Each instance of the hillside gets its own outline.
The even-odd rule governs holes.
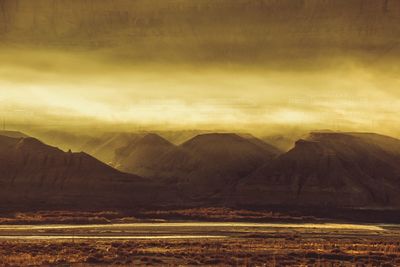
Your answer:
[[[64,152],[54,147],[48,146],[33,138],[13,138],[1,136],[0,141],[0,185],[0,198],[3,206],[26,205],[49,207],[56,206],[63,206],[81,208],[94,208],[99,207],[137,205],[147,205],[152,191],[158,186],[137,176],[122,173],[97,160],[85,153],[78,153]]]
[[[244,138],[236,134],[218,133],[198,135],[178,146],[174,145],[156,134],[148,134],[141,138],[118,150],[116,154],[116,168],[131,173],[176,185],[182,194],[188,197],[205,197],[229,193],[232,187],[236,182],[267,162],[277,156],[278,150],[256,138]]]
[[[235,134],[219,133],[205,134],[199,135],[182,144],[180,147],[186,154],[179,163],[179,169],[184,170],[184,175],[180,180],[180,185],[186,194],[198,196],[220,196],[232,193],[232,188],[239,180],[274,158],[276,154],[261,147],[246,139]]]
[[[141,175],[145,177],[155,177],[159,171],[163,170],[162,160],[167,154],[172,153],[171,157],[177,148],[177,147],[157,134],[153,134],[149,133],[130,141],[128,144],[116,150],[114,162],[116,168],[126,172]]]
[[[317,206],[388,208],[400,206],[400,140],[376,134],[360,133],[313,132],[306,139],[297,141],[294,148],[281,156],[275,161],[262,167],[244,180],[238,187],[238,197],[240,203],[268,205],[284,205]]]
[[[97,158],[105,163],[112,165],[116,165],[114,161],[116,154],[117,150],[127,145],[132,142],[139,140],[144,135],[139,133],[130,133],[118,132],[116,133],[106,133],[100,136],[101,137],[96,137],[92,138],[85,143],[82,147],[82,151],[86,152]]]

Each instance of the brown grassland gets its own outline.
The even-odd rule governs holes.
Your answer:
[[[317,226],[324,220],[311,217],[289,217],[279,213],[259,211],[234,210],[219,208],[163,211],[149,211],[133,214],[112,211],[87,212],[48,211],[6,214],[0,215],[0,266],[86,266],[97,265],[112,266],[177,265],[192,266],[196,265],[277,266],[400,266],[400,229],[395,225],[367,225],[363,228],[351,227],[326,228]],[[165,222],[197,222],[205,220],[219,222],[259,221],[273,224],[264,227],[242,226],[208,227],[186,226],[162,227]],[[282,224],[277,228],[278,220],[286,221],[297,227],[287,227],[291,224]],[[161,227],[142,226],[156,221]],[[302,228],[301,224],[309,222],[316,226]],[[51,229],[46,229],[46,225],[56,225]],[[131,227],[127,223],[142,225]]]
[[[271,222],[315,222],[323,220],[316,217],[310,216],[295,215],[270,211],[256,211],[241,209],[235,209],[219,207],[206,207],[204,208],[198,208],[163,210],[159,210],[125,211],[93,211],[89,212],[77,211],[46,211],[24,212],[0,213],[0,225],[13,224],[13,225],[26,224],[32,225],[49,224],[105,224],[131,222],[156,221],[165,220],[182,220],[205,221],[240,221]]]
[[[125,266],[136,265],[225,265],[270,266],[400,266],[400,238],[396,237],[373,235],[369,236],[328,234],[324,235],[303,234],[299,232],[290,234],[272,233],[220,239],[195,239],[148,240],[144,239],[132,240],[86,240],[80,239],[72,240],[9,240],[0,242],[0,266],[37,266],[55,265],[66,266],[88,266],[96,264],[103,264],[109,266],[120,265]]]

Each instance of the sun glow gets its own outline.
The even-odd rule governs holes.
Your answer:
[[[211,125],[244,127],[246,125],[280,125],[287,126],[293,125],[315,127],[352,129],[359,127],[367,130],[379,127],[381,131],[397,134],[400,130],[396,125],[400,99],[396,89],[399,84],[399,80],[359,66],[343,65],[343,69],[303,72],[262,70],[250,71],[245,68],[233,68],[224,70],[212,68],[199,69],[193,68],[179,68],[172,70],[165,67],[143,66],[139,68],[132,66],[127,66],[124,71],[108,73],[104,62],[91,60],[86,57],[76,58],[73,54],[68,61],[66,56],[59,56],[67,61],[48,63],[56,65],[54,70],[45,71],[14,64],[13,71],[20,73],[21,80],[9,75],[10,70],[4,64],[0,69],[0,113],[9,119],[42,123],[49,117],[66,124],[85,118],[106,123],[126,123],[142,125],[169,125],[195,127]],[[85,66],[98,72],[83,75],[81,67]],[[379,85],[378,80],[385,81],[385,89]],[[74,65],[80,65],[76,72],[72,69]],[[68,70],[60,68],[72,64]]]

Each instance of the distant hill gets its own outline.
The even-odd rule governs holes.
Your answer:
[[[127,145],[116,150],[114,163],[117,168],[126,172],[133,173],[147,177],[151,177],[158,176],[157,173],[164,170],[162,164],[162,160],[168,154],[174,154],[177,147],[159,135],[150,133],[152,134],[146,134],[130,141]]]
[[[135,175],[122,173],[99,161],[85,153],[77,153],[63,152],[57,148],[46,145],[34,138],[13,138],[0,136],[0,191],[1,206],[26,205],[39,206],[48,208],[54,206],[59,206],[82,208],[117,207],[133,205],[147,205],[157,197],[152,194],[155,190],[159,191],[158,197],[162,197],[166,190],[159,189],[157,185]]]
[[[378,207],[383,208],[400,207],[400,140],[393,138],[376,134],[362,133],[313,132],[305,139],[297,141],[294,148],[258,170],[245,179],[238,185],[237,197],[241,203],[251,204],[276,205],[323,206],[346,207]]]
[[[119,169],[132,174],[121,172],[85,153],[64,152],[56,147],[49,146],[34,138],[26,137],[16,138],[0,135],[0,208],[17,206],[25,208],[34,207],[59,207],[86,209],[111,207],[116,208],[144,207],[148,205],[161,206],[203,206],[218,205],[260,207],[289,207],[326,209],[330,208],[371,209],[400,209],[400,140],[391,137],[370,133],[316,131],[297,141],[292,149],[284,153],[270,145],[252,136],[229,133],[214,133],[200,134],[178,146],[153,133],[127,134],[113,134],[89,145],[105,153],[115,154],[113,161]]]
[[[236,182],[278,155],[279,150],[253,137],[245,138],[235,134],[219,133],[198,135],[178,146],[171,143],[156,134],[149,134],[138,140],[133,141],[125,147],[118,150],[115,161],[118,168],[124,171],[159,180],[167,181],[177,185],[183,195],[192,197],[219,196],[228,192]]]
[[[185,149],[201,163],[205,164],[208,169],[218,171],[227,171],[233,169],[241,169],[241,172],[246,172],[250,169],[256,168],[260,163],[264,163],[264,161],[272,158],[277,155],[276,151],[273,149],[265,149],[262,145],[256,144],[254,140],[250,140],[242,137],[236,134],[218,133],[211,134],[205,134],[199,135],[184,143],[180,146]]]
[[[195,195],[224,195],[232,192],[232,187],[241,179],[275,157],[277,153],[266,150],[262,147],[253,143],[247,139],[234,134],[219,133],[207,134],[199,135],[181,145],[190,156],[190,160],[186,161],[186,169],[190,170],[184,179],[185,190],[191,192]]]
[[[135,139],[144,135],[143,133],[124,133],[126,132],[104,133],[95,135],[74,133],[63,131],[52,131],[54,130],[47,131],[35,131],[32,135],[47,143],[60,148],[66,151],[70,149],[78,152],[83,151],[89,154],[107,164],[112,165],[115,155],[116,150],[127,145],[130,142]]]
[[[179,145],[183,143],[200,134],[211,133],[212,133],[212,131],[200,130],[173,130],[169,131],[156,131],[154,132],[172,143],[176,145]]]
[[[275,134],[261,137],[260,139],[265,142],[272,145],[277,148],[281,151],[287,152],[288,151],[294,147],[296,141],[307,136],[308,132],[303,133],[302,131],[296,131],[292,132],[287,132],[284,134]]]
[[[114,160],[116,155],[117,150],[128,145],[130,143],[138,140],[146,134],[139,133],[128,133],[120,132],[122,133],[116,132],[118,133],[106,133],[98,137],[91,138],[87,142],[83,144],[81,149],[102,161],[106,163],[114,166],[115,164]]]
[[[88,134],[84,133],[76,133],[67,131],[55,130],[46,130],[40,129],[38,130],[33,130],[29,132],[30,136],[37,138],[50,145],[55,146],[65,151],[71,150],[78,152],[83,151],[84,144],[88,142],[94,138],[94,137]]]

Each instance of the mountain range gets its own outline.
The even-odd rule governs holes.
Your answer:
[[[0,164],[1,201],[4,205],[19,206],[63,206],[79,208],[88,207],[115,207],[124,208],[151,205],[159,206],[172,205],[179,206],[202,205],[309,207],[327,208],[400,209],[400,140],[390,137],[372,133],[356,133],[320,131],[310,133],[307,137],[298,140],[291,150],[284,152],[251,135],[228,133],[208,133],[200,134],[180,144],[174,144],[155,133],[112,135],[107,142],[99,142],[91,146],[100,148],[91,153],[100,153],[108,156],[112,164],[108,165],[83,152],[78,153],[66,152],[43,143],[37,139],[13,132],[10,137],[0,133]]]
[[[376,134],[358,133],[313,132],[305,139],[297,141],[295,147],[272,162],[259,169],[251,175],[238,186],[238,197],[247,204],[266,203],[278,205],[286,204],[291,205],[296,204],[306,205],[366,207],[398,207],[400,203],[400,140]]]
[[[125,147],[118,150],[116,154],[115,166],[124,171],[155,179],[168,180],[175,183],[185,195],[203,197],[207,197],[226,190],[235,184],[240,179],[246,176],[279,154],[279,150],[253,137],[245,138],[235,134],[217,133],[199,135],[177,146],[155,134],[149,134],[133,141]]]
[[[0,199],[3,207],[12,206],[21,206],[26,207],[33,206],[48,207],[55,206],[60,207],[65,206],[79,208],[92,207],[123,206],[127,207],[131,205],[146,204],[151,199],[156,198],[150,193],[159,189],[161,195],[166,193],[166,189],[160,191],[157,184],[134,175],[120,172],[83,152],[79,153],[65,152],[57,148],[49,146],[34,138],[29,137],[15,138],[0,135]]]

